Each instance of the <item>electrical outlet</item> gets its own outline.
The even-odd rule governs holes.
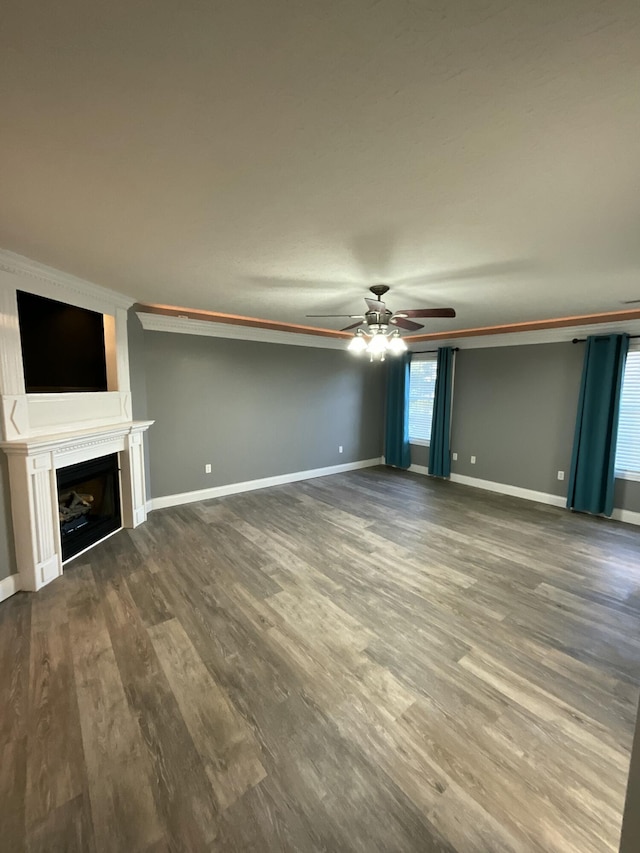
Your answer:
[[[338,448],[338,452],[341,453],[343,453],[343,447],[341,444]]]
[[[470,458],[471,465],[472,464],[476,464],[476,456],[474,455],[473,454]]]
[[[564,480],[565,472],[561,470],[560,469],[557,473],[557,478],[559,481],[563,481]]]
[[[457,452],[453,452],[452,457],[453,461],[457,461],[458,457],[458,456]]]
[[[209,463],[208,462],[205,466],[205,473],[209,474],[212,473],[212,465]]]

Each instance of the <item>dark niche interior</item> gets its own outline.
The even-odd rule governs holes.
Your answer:
[[[66,467],[57,471],[58,500],[62,550],[62,560],[66,561],[98,541],[121,527],[121,519],[118,454],[113,454],[108,456]]]
[[[102,314],[18,290],[17,295],[20,334],[26,389],[26,393],[103,392],[108,391],[104,327],[104,320]]]

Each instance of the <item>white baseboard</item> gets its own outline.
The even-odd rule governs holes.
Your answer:
[[[415,464],[411,464],[408,471],[424,475],[429,475],[428,467],[420,465]]]
[[[566,497],[541,492],[511,485],[489,481],[464,475],[452,473],[450,478],[452,482],[458,483],[489,491],[559,507],[566,507]]]
[[[640,512],[636,512],[619,508],[614,508],[612,516],[613,519],[634,525],[640,526]]]
[[[287,474],[230,484],[188,492],[164,496],[152,499],[150,509],[155,510],[184,504],[212,499],[234,494],[286,484],[379,465],[384,463],[381,457],[376,458]]]
[[[497,493],[532,501],[562,508],[566,508],[566,501],[565,497],[481,479],[459,474],[452,473],[449,479],[453,482]],[[619,508],[615,508],[612,514],[611,519],[634,525],[640,526],[640,512],[635,512]],[[428,475],[428,468],[420,465],[411,465],[409,470],[416,473]]]
[[[22,589],[21,588],[18,574],[12,574],[0,581],[0,603]]]

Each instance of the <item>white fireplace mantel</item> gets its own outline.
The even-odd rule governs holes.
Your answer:
[[[0,445],[8,457],[17,564],[20,576],[20,588],[34,592],[63,573],[62,547],[58,511],[57,471],[64,467],[115,453],[119,454],[120,472],[122,527],[133,528],[146,521],[146,501],[142,434],[152,425],[153,421],[142,421],[72,433],[36,437],[19,441],[4,442]]]
[[[146,498],[143,438],[152,421],[132,421],[127,326],[128,309],[134,300],[122,294],[58,271],[0,249],[0,446],[8,458],[12,516],[19,577],[16,587],[34,592],[63,573],[56,471],[64,467],[115,453],[119,459],[122,526],[132,528],[146,521]],[[32,394],[26,392],[22,355],[17,297],[18,291],[25,291],[103,314],[108,391],[102,392]]]

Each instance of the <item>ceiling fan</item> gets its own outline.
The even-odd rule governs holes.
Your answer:
[[[409,309],[391,312],[380,298],[390,290],[389,286],[382,284],[377,284],[369,288],[377,299],[365,298],[368,309],[364,314],[355,315],[351,314],[331,315],[305,315],[310,318],[344,317],[359,321],[340,330],[347,331],[363,325],[363,320],[370,329],[391,325],[410,331],[416,331],[424,326],[424,324],[416,323],[410,318],[453,318],[457,315],[453,308],[443,308]]]
[[[364,297],[368,310],[362,315],[305,315],[310,318],[346,317],[357,321],[345,327],[341,331],[357,330],[348,348],[355,352],[368,351],[372,360],[377,356],[382,362],[387,351],[398,354],[406,350],[406,345],[400,337],[400,329],[416,331],[424,327],[424,324],[416,323],[412,318],[452,318],[456,316],[454,308],[408,309],[392,312],[381,299],[390,289],[387,285],[377,284],[369,288],[376,298]]]

